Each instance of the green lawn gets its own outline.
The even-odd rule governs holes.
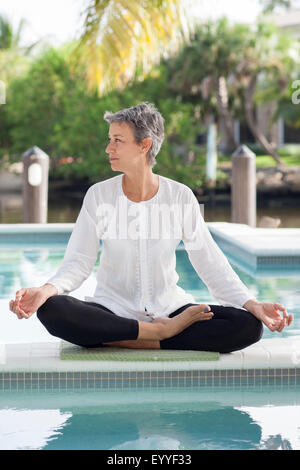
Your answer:
[[[256,158],[256,166],[259,168],[275,167],[277,164],[275,160],[269,155],[258,155]],[[280,157],[284,164],[291,166],[300,166],[300,154],[298,155],[280,155]],[[231,157],[223,156],[219,156],[218,159],[219,162],[227,162],[231,160]]]
[[[267,155],[260,155],[262,156],[257,156],[256,159],[257,167],[272,167],[277,165],[275,161],[271,156]],[[281,160],[286,164],[290,166],[300,166],[300,155],[288,155],[286,156],[280,156]]]
[[[300,166],[300,144],[287,144],[277,148],[277,152],[279,156],[283,163],[289,166]],[[247,145],[250,150],[256,154],[256,167],[261,168],[276,167],[277,163],[270,155],[266,155],[263,149],[257,145],[251,144]],[[231,155],[218,155],[218,163],[227,162],[231,161]]]

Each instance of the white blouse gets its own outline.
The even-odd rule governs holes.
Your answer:
[[[197,303],[192,295],[177,285],[179,277],[176,271],[176,249],[182,239],[190,261],[197,273],[220,304],[242,308],[246,301],[254,297],[231,267],[227,259],[213,239],[202,217],[198,201],[189,187],[159,174],[159,188],[155,196],[146,201],[134,202],[128,199],[122,190],[122,174],[93,185],[86,192],[81,209],[70,237],[62,263],[56,274],[47,281],[56,287],[59,294],[67,294],[76,289],[86,280],[93,270],[102,241],[99,267],[97,273],[97,284],[93,297],[85,297],[86,301],[99,303],[120,316],[149,322],[155,317],[168,315],[187,303]]]

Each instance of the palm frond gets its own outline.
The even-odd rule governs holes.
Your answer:
[[[159,63],[160,57],[167,57],[175,53],[183,42],[189,40],[193,27],[181,0],[91,0],[90,4],[85,13],[85,28],[74,54],[77,62],[85,66],[86,70],[87,81],[89,88],[97,88],[100,95],[114,88],[124,88],[129,81],[134,77],[138,66],[141,78],[146,75],[155,64]]]
[[[12,26],[8,19],[6,19],[2,14],[0,17],[0,49],[7,49],[11,48],[13,41],[13,31]]]

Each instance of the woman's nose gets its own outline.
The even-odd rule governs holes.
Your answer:
[[[109,142],[105,150],[106,153],[110,153],[111,149],[113,146],[112,142]]]

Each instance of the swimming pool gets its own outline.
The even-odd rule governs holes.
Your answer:
[[[223,375],[217,371],[210,377],[210,371],[206,371],[204,386],[197,387],[196,375],[185,373],[173,386],[149,387],[146,375],[142,374],[144,379],[135,389],[99,388],[96,384],[96,374],[83,376],[80,387],[66,385],[74,382],[75,372],[69,383],[62,374],[57,382],[51,375],[53,388],[45,387],[40,375],[35,379],[34,374],[29,373],[29,386],[15,373],[4,375],[3,386],[0,390],[0,449],[88,449],[149,450],[260,449],[300,449],[300,397],[299,377],[289,373],[288,369],[281,369],[282,377],[277,378],[264,370],[258,380],[248,372],[226,370]],[[20,287],[42,285],[58,268],[65,253],[62,245],[40,246],[36,243],[21,249],[18,245],[0,249],[0,301],[3,314],[0,324],[0,341],[10,343],[34,341],[49,341],[51,337],[34,319],[19,321],[8,310],[8,301]],[[234,269],[242,280],[259,300],[281,302],[295,317],[294,323],[280,334],[265,329],[263,338],[300,338],[300,271],[283,270],[281,276],[269,269],[265,275],[253,276],[232,263]],[[184,250],[177,250],[177,269],[180,286],[194,295],[197,302],[215,303],[208,290],[192,267]],[[99,263],[99,257],[92,274],[72,295],[82,299],[93,292],[96,282],[95,274]],[[96,387],[87,386],[93,380]]]

